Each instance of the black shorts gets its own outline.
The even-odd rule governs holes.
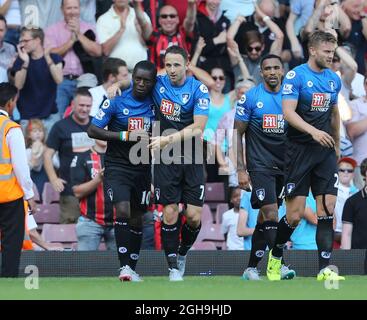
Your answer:
[[[138,170],[134,168],[125,167],[106,167],[104,175],[104,186],[109,199],[115,204],[116,203],[127,201],[130,202],[130,207],[142,211],[146,211],[147,206],[149,205],[151,191],[151,170]]]
[[[154,167],[154,177],[153,182],[155,190],[155,197],[156,203],[164,205],[181,203],[194,205],[199,207],[203,206],[204,200],[205,181],[204,180],[204,166],[201,164],[172,164],[168,165],[160,164],[156,164]]]
[[[337,195],[338,187],[337,160],[335,150],[330,148],[323,147],[320,145],[300,144],[295,142],[287,141],[286,147],[285,164],[285,193],[286,197],[301,196],[308,196],[310,187],[314,197],[325,194]]]
[[[262,206],[277,203],[279,208],[282,204],[283,200],[284,176],[283,174],[276,174],[271,172],[267,172],[251,171],[249,174],[251,179],[252,189],[251,198],[251,202],[252,208],[256,209],[260,209]]]

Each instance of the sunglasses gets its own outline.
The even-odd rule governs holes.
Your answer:
[[[172,19],[176,18],[178,16],[175,14],[162,14],[161,13],[160,18],[165,19],[169,18],[168,17]]]
[[[223,81],[225,80],[224,76],[212,76],[212,77],[214,81],[218,80]]]
[[[355,171],[352,169],[338,169],[339,172],[348,173],[352,173]]]
[[[260,46],[254,47],[248,46],[247,49],[248,52],[251,52],[255,50],[256,52],[260,52],[262,48]]]

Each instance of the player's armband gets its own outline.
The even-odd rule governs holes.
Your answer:
[[[129,136],[129,132],[127,131],[120,131],[120,140],[123,141],[128,141]]]

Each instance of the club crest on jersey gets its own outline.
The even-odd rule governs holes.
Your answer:
[[[263,108],[263,102],[259,101],[260,102],[257,102],[256,106],[258,106],[256,107],[260,109]]]
[[[163,87],[164,86],[160,87],[159,91],[161,94],[165,92],[165,88]]]
[[[278,133],[283,134],[284,132],[284,118],[282,114],[263,114],[263,132],[268,133]]]
[[[182,96],[182,100],[183,104],[186,104],[189,100],[190,98],[190,94],[188,93],[183,93]]]
[[[330,100],[331,102],[331,97],[330,93],[314,93],[312,94],[311,111],[313,111],[326,112],[329,108]]]
[[[246,102],[246,96],[244,93],[241,97],[241,99],[239,101],[240,104],[242,104]]]
[[[288,183],[287,186],[287,193],[288,195],[292,193],[295,188],[295,183]]]
[[[181,109],[181,105],[180,105],[169,100],[164,99],[163,98],[161,102],[160,109],[161,113],[168,119],[172,121],[175,121],[180,122]]]
[[[239,116],[243,116],[245,113],[245,108],[241,106],[237,105],[236,112]]]
[[[296,72],[292,70],[288,72],[286,76],[287,79],[293,79],[295,77],[296,73]]]
[[[335,86],[336,88],[335,83],[333,80],[329,80],[329,85],[331,90],[334,91],[335,91]]]
[[[263,201],[265,198],[265,189],[263,188],[259,189],[257,189],[256,192],[257,198],[261,201]]]
[[[126,115],[130,114],[129,113],[129,109],[125,108],[123,110],[123,114]]]
[[[307,86],[311,88],[312,86],[313,88],[313,82],[312,81],[308,81],[307,84]]]

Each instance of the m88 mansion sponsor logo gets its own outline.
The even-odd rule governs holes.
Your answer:
[[[331,99],[331,94],[329,93],[313,93],[312,96],[311,107],[311,111],[325,112],[328,111]]]
[[[166,99],[162,99],[161,101],[160,110],[163,115],[169,120],[179,122],[181,121],[181,105],[178,104]]]
[[[263,114],[263,121],[262,126],[264,134],[265,133],[270,133],[283,134],[284,132],[284,118],[282,114]]]
[[[128,131],[139,130],[144,129],[145,131],[149,131],[150,127],[150,119],[145,117],[130,117],[128,120]]]

